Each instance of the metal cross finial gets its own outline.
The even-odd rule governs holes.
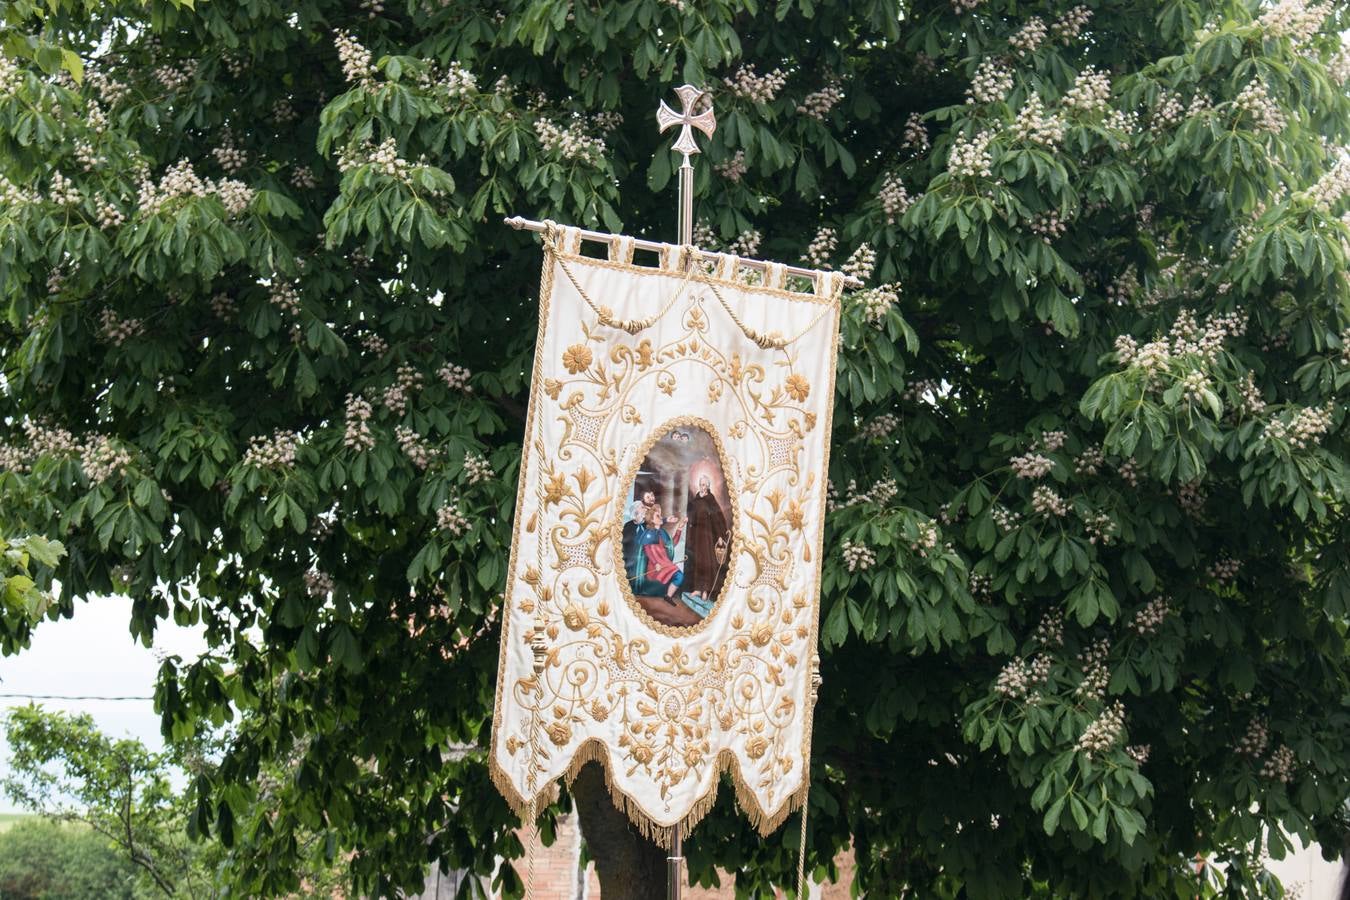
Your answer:
[[[674,126],[680,126],[680,132],[671,148],[684,156],[680,167],[678,228],[680,243],[686,245],[693,244],[693,169],[689,156],[701,152],[691,129],[697,129],[710,138],[714,133],[717,126],[712,106],[696,114],[695,109],[701,100],[707,96],[707,92],[686,83],[675,90],[681,102],[682,110],[678,113],[661,100],[657,113],[657,119],[660,131],[664,132]]]
[[[715,116],[711,107],[696,115],[694,110],[701,99],[708,93],[691,85],[687,84],[676,89],[676,94],[680,98],[682,109],[681,113],[676,112],[662,100],[656,114],[660,130],[664,132],[677,125],[681,126],[681,132],[671,148],[687,157],[700,151],[690,128],[696,128],[709,137],[713,137],[716,127]]]

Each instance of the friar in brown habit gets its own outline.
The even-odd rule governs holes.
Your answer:
[[[730,542],[730,534],[724,513],[719,503],[710,491],[710,478],[705,474],[698,479],[697,493],[689,496],[686,513],[687,517],[684,578],[683,591],[712,602],[718,596],[724,578]]]

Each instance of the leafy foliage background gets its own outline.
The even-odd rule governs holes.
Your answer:
[[[995,0],[463,2],[5,2],[0,91],[0,283],[4,305],[0,529],[62,540],[60,615],[77,611],[76,597],[119,590],[135,598],[134,634],[147,637],[162,619],[204,624],[214,651],[200,661],[165,660],[156,696],[172,739],[228,722],[236,734],[220,765],[194,781],[195,828],[224,842],[238,892],[267,896],[297,889],[301,855],[347,852],[356,888],[381,895],[420,884],[427,863],[494,873],[509,893],[520,879],[497,860],[522,851],[482,763],[534,317],[536,245],[499,220],[514,213],[667,238],[674,229],[670,161],[651,127],[656,102],[679,80],[712,86],[721,125],[698,175],[703,244],[868,270],[878,287],[849,306],[840,371],[822,629],[824,665],[808,852],[821,875],[851,842],[861,887],[931,896],[1193,895],[1219,889],[1189,864],[1197,853],[1228,863],[1229,890],[1279,895],[1259,863],[1292,833],[1338,847],[1346,826],[1347,386],[1346,76],[1345,11],[1333,4],[1133,0],[1028,4]],[[688,845],[694,874],[739,867],[743,893],[790,880],[797,836],[755,842],[728,805]],[[256,777],[275,759],[296,759],[295,775],[259,806]],[[31,615],[2,620],[6,650],[26,642]]]

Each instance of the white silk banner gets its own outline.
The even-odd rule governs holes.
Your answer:
[[[721,770],[730,771],[741,807],[763,834],[775,829],[804,799],[808,783],[821,552],[842,277],[821,271],[791,291],[778,264],[756,273],[732,257],[668,245],[651,267],[633,264],[633,239],[615,235],[607,260],[581,256],[578,230],[551,227],[545,234],[539,325],[504,612],[491,753],[492,778],[518,812],[536,811],[589,760],[603,764],[614,801],[651,837],[668,844],[672,825],[692,826],[712,807]]]

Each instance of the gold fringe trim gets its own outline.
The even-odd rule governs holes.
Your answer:
[[[622,790],[612,776],[613,763],[607,746],[596,737],[581,742],[561,779],[570,787],[585,764],[598,762],[604,771],[606,785],[614,806],[627,817],[644,837],[667,849],[672,846],[675,826],[681,827],[685,837],[714,807],[718,795],[721,775],[725,772],[731,775],[738,807],[762,836],[767,836],[779,828],[785,820],[804,806],[810,787],[808,756],[802,762],[803,784],[771,812],[765,810],[742,776],[738,759],[731,750],[719,751],[713,782],[708,792],[693,803],[689,811],[675,823],[664,824],[658,821],[642,807],[638,800]],[[559,779],[553,779],[531,798],[521,794],[512,782],[508,773],[500,767],[494,754],[490,759],[490,777],[515,813],[523,819],[534,801],[536,811],[557,801],[560,788]]]

